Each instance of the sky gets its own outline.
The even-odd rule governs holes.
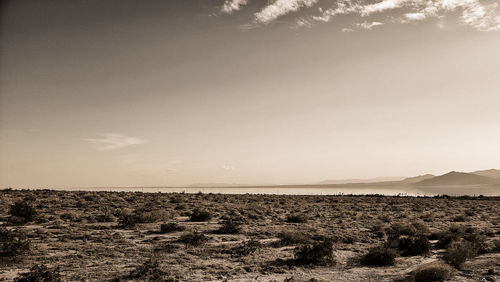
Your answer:
[[[500,4],[495,0],[206,0],[72,0],[5,0],[1,2],[0,29],[0,187],[30,188],[110,186],[175,186],[196,183],[275,184],[315,183],[327,179],[366,178],[381,176],[413,176],[427,173],[442,174],[452,170],[470,171],[500,167]]]

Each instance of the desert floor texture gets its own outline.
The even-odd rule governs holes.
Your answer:
[[[45,276],[54,281],[344,281],[428,281],[434,280],[459,281],[500,281],[500,197],[426,197],[346,196],[248,195],[120,192],[102,192],[4,189],[0,191],[1,251],[0,280],[10,281]]]

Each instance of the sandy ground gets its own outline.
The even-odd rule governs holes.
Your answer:
[[[30,250],[15,259],[3,259],[0,268],[0,280],[12,280],[20,274],[28,272],[33,265],[43,264],[49,267],[59,267],[62,281],[155,280],[155,271],[160,272],[159,279],[186,281],[291,281],[374,281],[392,281],[406,276],[420,266],[430,262],[442,260],[444,250],[436,247],[435,235],[446,231],[452,226],[474,227],[485,237],[488,251],[468,260],[460,269],[455,269],[449,281],[500,281],[500,256],[494,242],[500,240],[500,198],[423,198],[367,196],[308,196],[138,193],[126,192],[86,192],[3,190],[0,194],[0,221],[5,228],[24,232],[31,243]],[[434,245],[430,254],[415,256],[398,256],[393,266],[376,267],[363,265],[360,261],[370,247],[383,244],[387,239],[387,230],[397,223],[405,224],[418,223]],[[293,263],[297,247],[326,237],[334,240],[334,263],[327,265],[298,265]],[[34,219],[24,224],[13,224],[8,208],[17,201],[29,202],[37,212]],[[237,218],[241,228],[236,234],[220,234],[219,230],[223,222],[230,218]],[[189,221],[194,209],[206,210],[212,218],[202,222]],[[192,245],[181,236],[194,233],[203,235],[207,240],[199,245]],[[251,239],[259,241],[261,245],[247,253],[238,251]],[[161,233],[161,224],[176,223],[184,230]],[[153,261],[157,264],[141,276],[132,274],[148,261]],[[299,242],[281,244],[284,232],[300,238]],[[298,223],[288,222],[291,215],[301,217]]]

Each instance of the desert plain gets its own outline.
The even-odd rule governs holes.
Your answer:
[[[293,281],[433,281],[500,281],[500,197],[443,196],[425,197],[368,195],[265,195],[246,194],[240,195],[192,193],[165,193],[28,190],[5,189],[0,191],[0,214],[2,243],[0,277],[2,281]]]

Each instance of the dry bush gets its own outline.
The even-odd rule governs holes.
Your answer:
[[[174,222],[170,222],[172,223],[161,224],[160,229],[160,233],[164,234],[165,233],[169,233],[181,231],[185,230],[186,229],[182,226]]]
[[[119,221],[119,225],[122,227],[132,227],[137,224],[146,223],[151,223],[166,219],[171,216],[164,211],[159,210],[153,211],[148,211],[141,209],[136,209],[132,211],[128,209],[123,209],[119,215],[120,220]]]
[[[185,234],[180,237],[179,240],[181,242],[185,244],[186,245],[196,246],[200,246],[204,244],[208,241],[208,239],[204,234],[196,232],[192,232],[192,233]]]
[[[414,271],[413,275],[415,282],[439,281],[443,281],[450,278],[454,272],[452,267],[447,264],[440,262],[434,262],[421,266]]]
[[[440,248],[445,248],[449,249],[451,253],[456,255],[457,250],[455,250],[456,246],[450,249],[450,248],[451,245],[456,242],[461,242],[457,245],[466,245],[471,250],[467,251],[471,254],[471,257],[484,253],[488,251],[488,246],[486,242],[486,236],[479,233],[479,231],[473,228],[466,228],[462,226],[453,226],[447,231],[442,233],[439,237],[438,243],[436,245]]]
[[[239,257],[243,256],[247,256],[253,253],[264,246],[257,240],[252,240],[254,239],[243,242],[239,245],[225,252]]]
[[[30,250],[31,242],[27,238],[26,234],[22,231],[18,230],[10,230],[0,226],[0,258],[5,258],[12,259],[17,257],[26,253]]]
[[[285,231],[285,232],[280,233],[279,236],[280,240],[274,243],[274,247],[291,246],[289,245],[305,244],[310,242],[310,236],[309,236],[302,232]]]
[[[22,274],[15,278],[14,282],[58,282],[62,281],[60,277],[59,269],[58,267],[54,268],[49,268],[44,265],[36,265],[31,268],[29,272]]]
[[[496,253],[500,252],[500,239],[496,239],[498,240],[494,240],[493,243],[493,248],[492,252],[496,252]]]
[[[369,252],[362,258],[361,262],[366,265],[381,266],[387,266],[394,265],[397,254],[395,250],[378,246],[380,247],[376,247],[369,249]]]
[[[397,241],[397,247],[401,252],[403,256],[408,256],[425,255],[430,253],[431,249],[431,245],[427,237],[423,236],[409,236],[407,237],[400,237]]]
[[[214,231],[215,233],[220,234],[236,234],[240,233],[241,229],[241,221],[237,218],[228,218],[223,221],[222,226],[218,229]]]
[[[168,273],[159,267],[159,262],[155,259],[149,259],[134,269],[133,269],[128,276],[128,278],[136,279],[142,281],[175,281],[175,279],[170,278]]]
[[[394,224],[387,230],[388,238],[386,245],[386,247],[393,248],[397,248],[403,256],[425,255],[431,252],[431,245],[428,239],[424,234],[428,232],[427,227],[423,225],[418,223],[408,224],[401,224],[397,223],[399,224]]]
[[[296,247],[295,254],[295,263],[301,265],[331,265],[335,263],[333,251],[333,240],[329,239],[324,239],[323,241],[317,242],[311,245],[308,244]]]
[[[211,213],[205,210],[196,209],[191,213],[190,217],[190,221],[195,222],[203,222],[210,221],[212,218],[213,217]]]
[[[36,210],[35,209],[30,202],[26,200],[21,200],[23,201],[18,201],[11,205],[9,211],[10,216],[11,214],[11,218],[8,220],[12,223],[19,224],[23,224],[33,220],[37,214]]]
[[[460,268],[464,264],[466,260],[472,258],[476,255],[476,251],[474,249],[473,244],[465,240],[455,241],[450,244],[446,250],[445,255],[444,253],[443,259],[449,264],[456,268]]]
[[[294,214],[292,215],[288,215],[286,219],[286,222],[291,223],[305,223],[309,220],[308,219],[305,215],[299,214]]]

